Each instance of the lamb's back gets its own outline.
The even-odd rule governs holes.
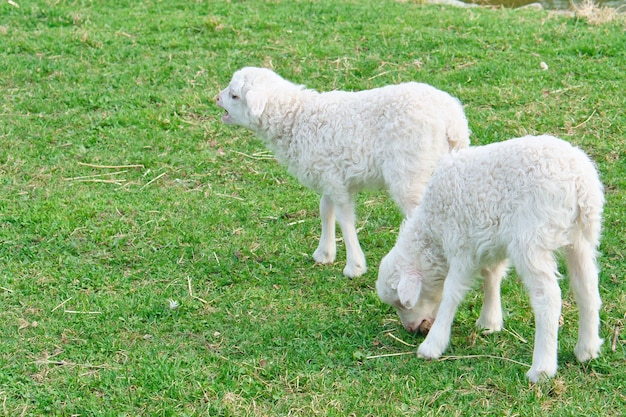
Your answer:
[[[358,131],[362,131],[359,135],[364,140],[400,140],[402,135],[389,134],[394,131],[405,132],[414,130],[416,125],[425,126],[432,123],[437,123],[450,110],[463,112],[460,102],[449,94],[423,83],[410,82],[395,85],[391,85],[357,92],[335,91],[320,93],[302,107],[304,119],[322,124],[327,123],[331,124],[335,131],[348,133]],[[364,135],[367,131],[371,135]]]
[[[293,101],[297,107],[290,130],[290,135],[273,144],[276,153],[280,160],[288,165],[290,172],[298,177],[304,184],[316,189],[321,189],[321,184],[335,178],[355,190],[363,188],[380,188],[382,184],[382,172],[384,162],[402,155],[414,161],[417,167],[422,158],[437,158],[449,150],[446,134],[446,120],[441,116],[446,114],[450,103],[457,103],[462,121],[466,123],[464,113],[458,101],[445,93],[425,84],[408,83],[355,92],[337,91],[321,93],[302,91],[298,100]]]
[[[468,245],[480,245],[480,239],[494,242],[499,239],[504,245],[523,229],[526,234],[546,227],[557,233],[566,233],[576,220],[580,209],[580,188],[592,190],[593,198],[597,200],[597,190],[601,188],[594,165],[583,152],[564,141],[550,136],[529,136],[484,146],[471,148],[444,156],[440,162],[426,191],[419,210],[423,225],[440,240],[455,241],[454,245],[462,245],[465,238]],[[589,203],[602,206],[602,201]]]

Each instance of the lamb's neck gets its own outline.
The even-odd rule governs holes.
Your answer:
[[[434,281],[445,280],[449,266],[444,254],[444,250],[440,242],[429,230],[430,225],[419,217],[411,223],[403,237],[404,239],[400,243],[404,248],[404,252],[410,254],[410,259],[417,264],[419,270],[426,272],[425,276]]]
[[[264,140],[271,149],[278,153],[286,152],[289,147],[294,134],[294,127],[304,110],[304,106],[309,106],[312,101],[318,93],[312,90],[301,90],[295,91],[291,94],[282,94],[271,97],[264,111],[259,128],[256,133]]]

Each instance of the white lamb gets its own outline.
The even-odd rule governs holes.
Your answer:
[[[366,260],[359,243],[355,226],[355,194],[364,189],[386,188],[406,215],[418,204],[428,181],[440,157],[451,150],[469,147],[469,132],[467,120],[460,102],[448,94],[431,86],[414,82],[357,92],[336,91],[321,93],[287,81],[269,69],[247,67],[235,72],[228,86],[217,96],[217,104],[228,112],[222,117],[225,123],[246,127],[256,133],[275,154],[276,158],[304,185],[322,194],[320,205],[322,229],[319,245],[312,257],[319,263],[333,263],[336,255],[335,228],[335,215],[341,228],[347,251],[347,264],[343,272],[351,278],[366,272]]]
[[[598,288],[597,248],[599,244],[604,197],[603,188],[594,165],[584,152],[559,139],[549,136],[529,136],[456,152],[442,158],[425,192],[421,204],[403,224],[395,246],[381,262],[377,284],[377,292],[382,301],[395,307],[407,331],[429,333],[416,352],[421,357],[429,359],[439,358],[448,346],[455,311],[477,276],[484,278],[484,303],[477,325],[489,332],[500,331],[503,325],[500,297],[500,283],[506,272],[508,259],[515,267],[527,288],[534,313],[536,330],[532,365],[526,376],[535,383],[543,376],[553,377],[557,370],[557,336],[561,306],[561,297],[554,252],[563,249],[573,292],[579,308],[579,333],[575,354],[580,361],[598,357],[602,341],[599,335],[601,301]]]

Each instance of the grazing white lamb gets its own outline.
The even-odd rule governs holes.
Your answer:
[[[322,229],[319,245],[313,255],[316,262],[333,263],[336,255],[335,228],[335,215],[342,231],[347,253],[347,264],[343,272],[346,276],[355,277],[366,272],[366,260],[359,243],[355,226],[355,194],[364,189],[386,188],[406,216],[419,202],[427,183],[440,157],[451,150],[469,147],[469,132],[467,120],[460,102],[448,94],[431,86],[414,82],[357,92],[336,91],[321,93],[287,81],[269,69],[247,67],[235,72],[228,86],[217,96],[217,104],[228,112],[222,120],[226,123],[245,127],[255,132],[275,155],[302,184],[322,194],[320,205]]]
[[[382,301],[396,308],[407,331],[429,333],[416,352],[421,357],[429,359],[439,358],[448,346],[455,311],[477,276],[484,278],[484,304],[477,324],[488,332],[499,331],[503,325],[500,297],[500,283],[507,270],[507,259],[514,265],[528,291],[535,318],[536,331],[532,365],[526,376],[535,383],[543,376],[554,377],[557,369],[557,336],[561,306],[561,297],[554,252],[563,249],[572,289],[579,308],[579,333],[575,354],[580,361],[598,357],[602,341],[599,336],[599,311],[601,303],[598,287],[597,248],[599,244],[604,197],[603,188],[594,165],[584,152],[559,139],[550,136],[526,137],[459,151],[442,158],[425,192],[421,204],[403,224],[395,246],[381,262],[377,284],[377,292]]]

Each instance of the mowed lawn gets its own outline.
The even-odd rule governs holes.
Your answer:
[[[626,20],[622,15],[600,25],[579,14],[557,14],[545,11],[450,7],[389,0],[42,1],[0,2],[0,416],[420,416],[424,415],[621,416],[626,408],[626,313],[626,47]],[[405,333],[393,309],[380,302],[374,289],[379,261],[393,246],[402,216],[382,191],[362,194],[358,206],[360,237],[370,267],[366,274],[353,280],[341,276],[346,254],[340,240],[336,263],[328,266],[315,265],[311,255],[319,239],[318,196],[297,183],[250,132],[223,124],[213,98],[237,69],[247,65],[271,67],[290,80],[320,90],[358,90],[411,80],[429,83],[458,97],[465,105],[475,146],[528,134],[554,134],[583,148],[596,162],[607,191],[601,255],[602,357],[580,365],[572,352],[577,338],[577,310],[563,269],[563,323],[559,335],[559,370],[556,378],[532,385],[524,378],[533,357],[534,321],[525,290],[513,272],[502,288],[506,330],[487,336],[475,330],[482,298],[478,283],[457,312],[450,346],[442,360],[426,362],[414,355],[423,336]]]

